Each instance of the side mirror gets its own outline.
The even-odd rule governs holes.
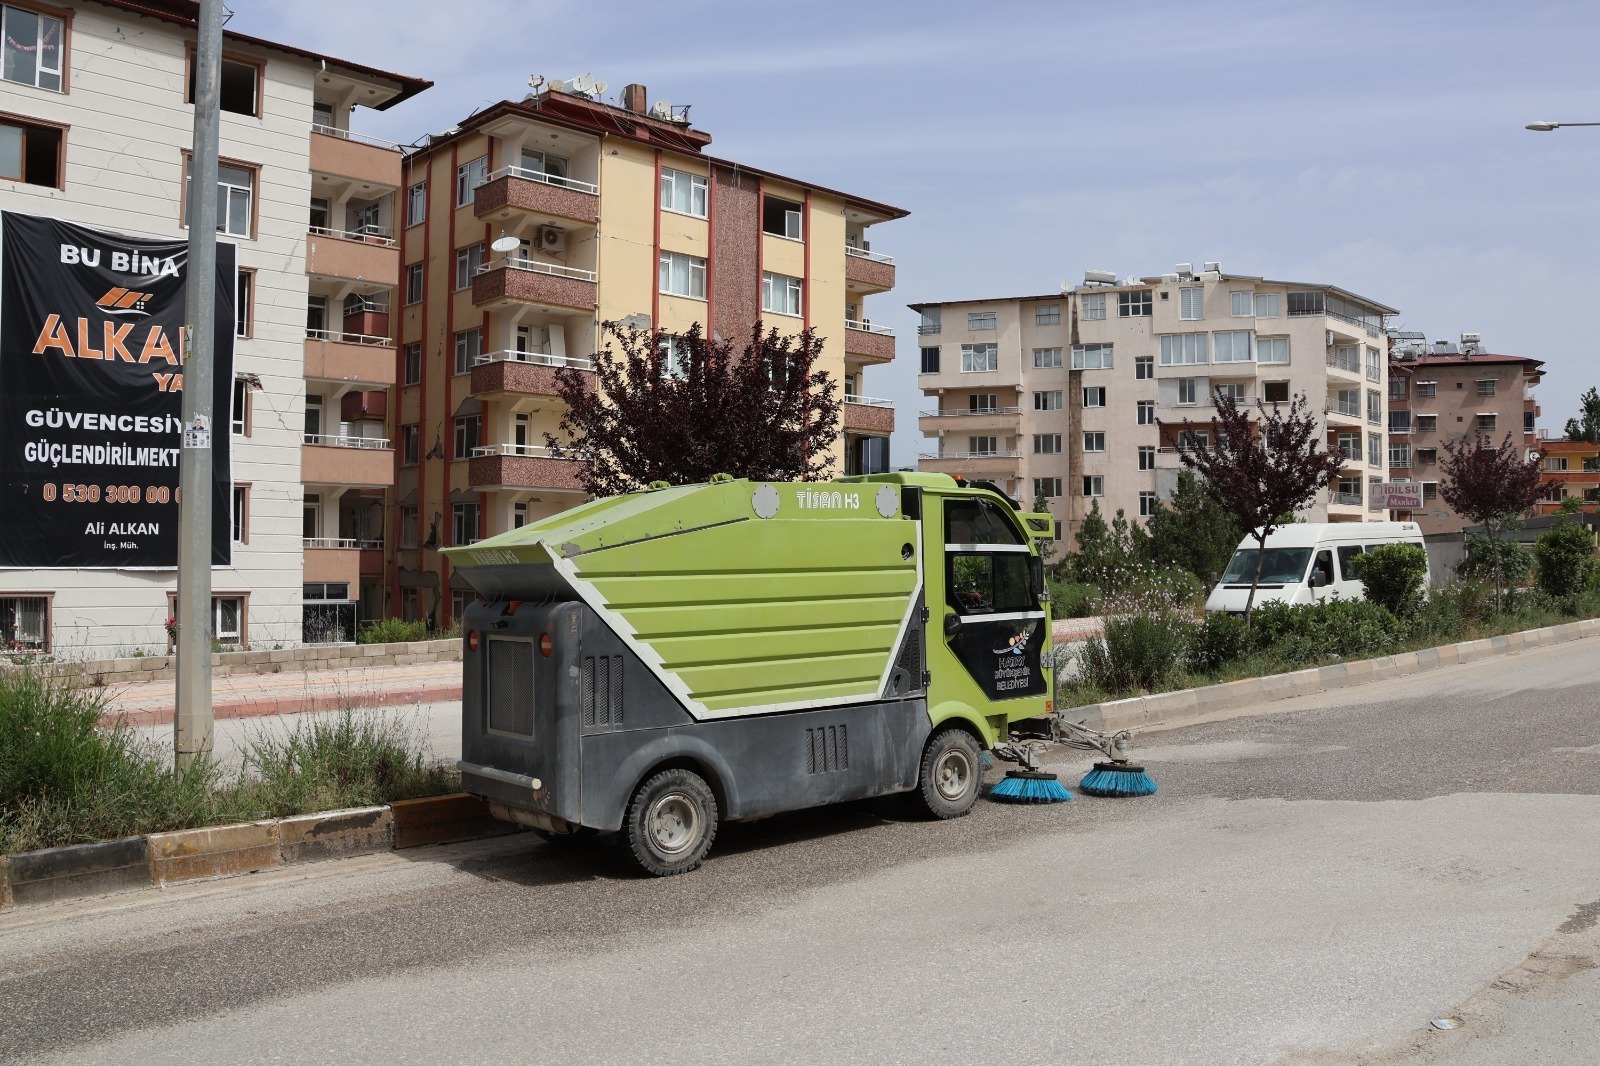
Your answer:
[[[944,633],[947,638],[955,636],[959,631],[961,627],[961,619],[955,614],[946,614],[944,618],[943,627]]]
[[[1214,585],[1221,581],[1221,576],[1220,572],[1212,571],[1209,576],[1210,583]]]
[[[1314,571],[1310,576],[1309,582],[1310,588],[1317,589],[1324,587],[1326,583],[1325,577],[1321,571]]]

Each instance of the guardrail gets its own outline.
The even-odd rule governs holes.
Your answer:
[[[312,235],[329,237],[388,248],[396,247],[398,242],[391,236],[392,232],[383,227],[364,227],[356,231],[349,231],[317,226],[310,226],[307,231]]]
[[[558,356],[545,353],[509,350],[497,350],[481,354],[475,358],[473,365],[482,365],[501,361],[526,363],[556,367],[569,367],[581,370],[594,370],[593,358],[573,356]]]
[[[1023,410],[1019,407],[999,407],[987,409],[942,409],[918,412],[920,417],[957,417],[1019,414]]]
[[[1365,502],[1363,494],[1357,493],[1335,492],[1333,495],[1333,503],[1346,506],[1360,506]]]
[[[506,444],[495,444],[475,447],[471,452],[472,458],[501,456],[532,457],[570,460],[571,456],[559,455],[552,449],[545,446]]]
[[[918,459],[933,460],[960,460],[994,458],[1018,458],[1022,454],[1017,450],[995,450],[997,451],[968,452],[920,453]]]
[[[373,136],[316,124],[312,128],[312,132],[388,150],[403,152],[403,147],[397,143]]]
[[[386,449],[391,446],[391,440],[387,438],[363,437],[350,437],[338,435],[306,433],[303,437],[304,443],[308,445],[366,450],[377,450]]]
[[[889,265],[894,265],[894,259],[890,256],[846,244],[846,256],[864,259]]]
[[[865,320],[851,320],[847,319],[845,323],[847,328],[879,335],[893,336],[894,332],[892,328],[877,325]]]
[[[497,269],[506,268],[541,273],[552,276],[565,277],[593,283],[597,280],[597,272],[558,264],[554,264],[513,256],[496,256],[478,268],[477,274],[482,274]]]
[[[1360,360],[1337,356],[1329,354],[1326,358],[1326,365],[1335,368],[1358,374],[1362,371]]]
[[[334,330],[317,330],[307,329],[306,334],[307,339],[322,341],[380,347],[391,347],[395,344],[393,338],[351,333]]]
[[[508,176],[528,180],[590,194],[597,195],[599,189],[596,184],[554,175],[515,166],[504,166],[489,173],[487,180],[491,181]]]
[[[918,326],[918,336],[924,336],[939,335],[942,330],[942,325],[930,325],[924,324]]]
[[[882,398],[850,395],[845,397],[845,403],[863,406],[882,408],[892,408],[895,403],[891,400]]]
[[[355,538],[303,538],[303,545],[304,549],[357,549],[360,545]]]
[[[1358,419],[1362,417],[1362,412],[1359,403],[1354,405],[1348,405],[1340,403],[1334,406],[1331,410],[1337,414]]]

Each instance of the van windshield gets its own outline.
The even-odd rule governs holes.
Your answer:
[[[1261,584],[1287,584],[1300,582],[1304,576],[1311,552],[1311,548],[1268,548],[1262,563],[1260,579]],[[1223,584],[1248,584],[1253,580],[1259,550],[1254,548],[1237,550],[1221,579]]]

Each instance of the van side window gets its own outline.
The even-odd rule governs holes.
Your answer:
[[[989,500],[978,498],[946,499],[944,505],[946,533],[945,538],[947,544],[1026,544],[1023,534],[999,508]]]
[[[1330,585],[1335,581],[1333,554],[1330,550],[1323,549],[1317,553],[1312,568],[1312,573],[1321,573],[1324,586]]]
[[[1356,557],[1363,553],[1365,549],[1360,545],[1344,545],[1337,548],[1339,568],[1342,580],[1348,581],[1356,579],[1352,573],[1353,562]]]

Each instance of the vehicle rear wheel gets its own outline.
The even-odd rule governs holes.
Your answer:
[[[978,742],[971,734],[960,728],[948,728],[934,735],[925,749],[921,765],[918,793],[922,807],[936,819],[950,819],[966,815],[976,802],[981,789],[982,767],[982,750]]]
[[[705,780],[690,770],[671,769],[655,774],[640,785],[630,801],[625,822],[625,829],[632,854],[641,867],[654,876],[668,876],[689,872],[699,866],[713,843],[718,826],[718,810],[715,796]]]

